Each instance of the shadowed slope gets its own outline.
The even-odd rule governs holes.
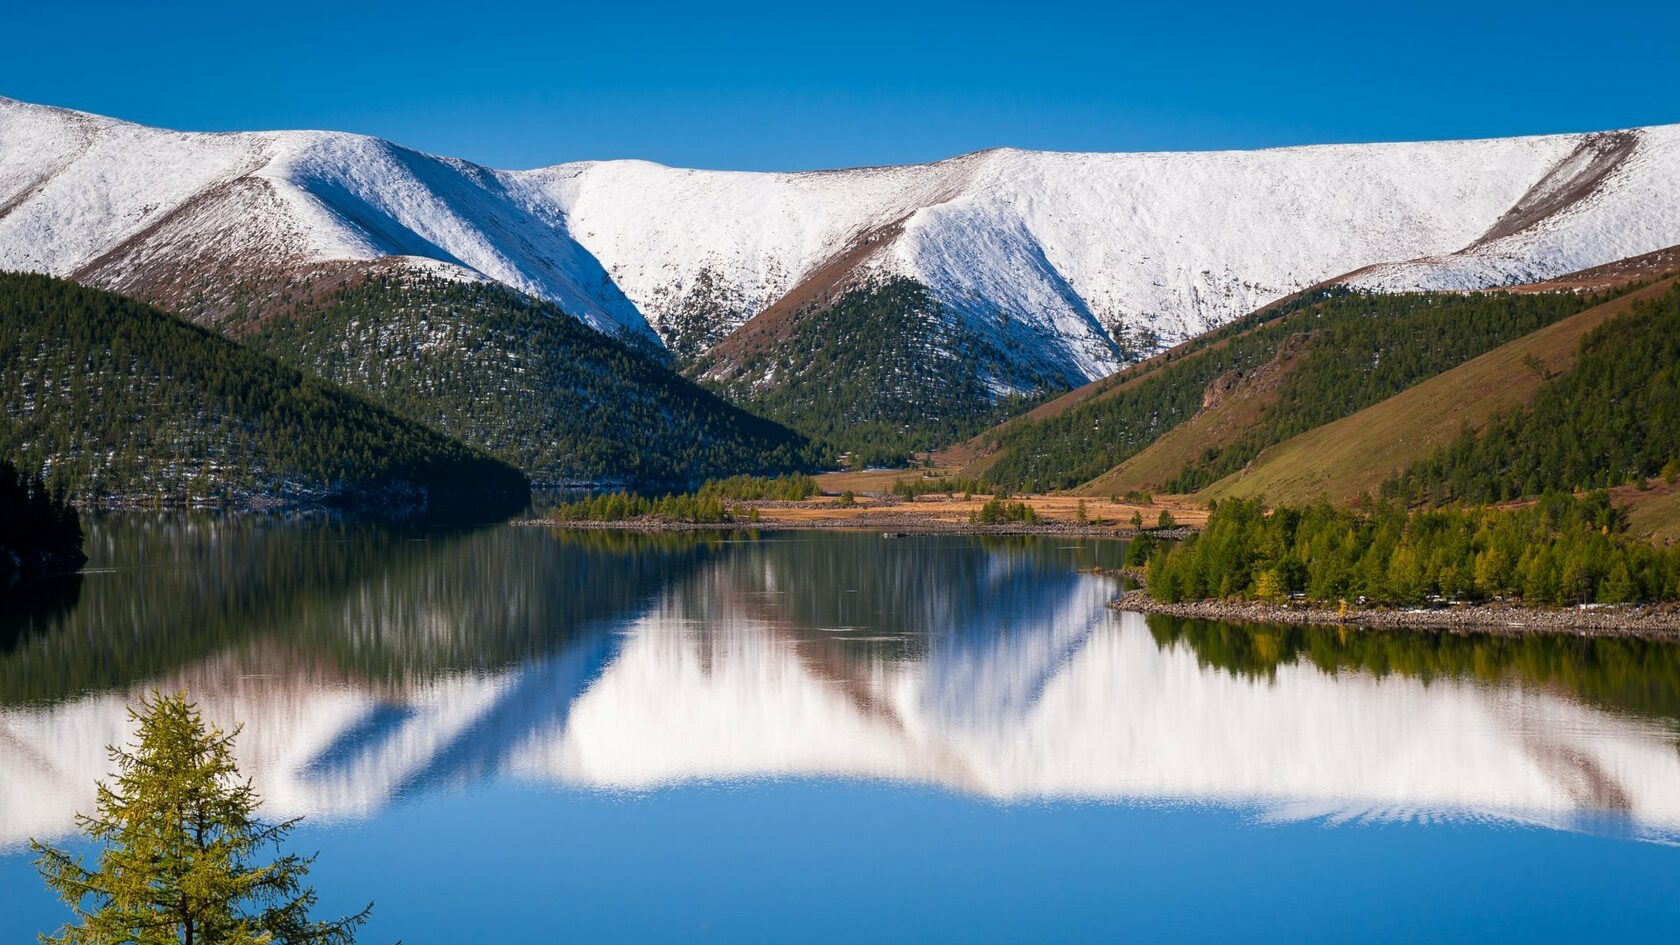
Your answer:
[[[529,484],[517,470],[442,434],[139,302],[43,275],[0,274],[0,455],[18,456],[28,468],[42,467],[83,500],[216,501],[239,503],[460,500],[523,503]]]

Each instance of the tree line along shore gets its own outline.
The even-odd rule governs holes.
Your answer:
[[[1603,490],[1582,494],[1547,492],[1534,502],[1518,505],[1410,509],[1396,501],[1368,499],[1351,509],[1319,505],[1268,509],[1259,501],[1234,499],[1216,503],[1201,531],[1181,542],[1148,549],[1143,590],[1128,592],[1118,604],[1121,608],[1189,617],[1293,623],[1344,623],[1382,627],[1528,628],[1592,632],[1638,632],[1680,637],[1680,546],[1660,546],[1629,535],[1626,515]]]
[[[978,493],[983,484],[931,477],[896,481],[891,496],[822,495],[814,479],[796,474],[772,479],[742,477],[707,484],[695,493],[652,498],[610,492],[559,504],[525,524],[644,528],[742,527],[781,528],[855,527],[887,530],[1105,535],[1132,539],[1126,560],[1147,588],[1122,598],[1125,609],[1237,619],[1355,623],[1384,626],[1487,626],[1516,621],[1556,628],[1638,626],[1667,631],[1677,624],[1664,602],[1680,601],[1680,546],[1665,547],[1630,535],[1627,514],[1602,490],[1576,494],[1554,490],[1517,504],[1412,508],[1397,499],[1368,498],[1351,508],[1328,504],[1270,507],[1258,499],[1225,499],[1198,509],[1157,505],[1157,497],[1014,496]]]

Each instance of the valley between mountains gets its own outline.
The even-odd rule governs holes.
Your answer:
[[[41,276],[6,276],[4,452],[51,472],[85,501],[247,502],[421,488],[428,470],[486,461],[538,483],[681,490],[723,476],[923,462],[987,490],[1132,495],[1241,496],[1348,501],[1366,492],[1446,497],[1423,468],[1457,441],[1538,404],[1612,321],[1637,345],[1661,336],[1680,231],[1680,126],[1472,141],[1298,147],[1251,152],[1077,154],[990,150],[926,165],[796,173],[733,173],[610,160],[505,172],[359,135],[326,132],[182,133],[0,98],[0,269]],[[1542,489],[1657,481],[1669,446],[1648,422],[1635,455],[1590,457],[1557,482],[1503,482],[1476,495],[1505,500]],[[262,402],[229,400],[260,377],[287,378],[334,403],[333,420],[300,429]],[[413,424],[416,453],[396,471],[369,460],[365,424]],[[112,312],[148,324],[139,352],[112,348]],[[311,457],[273,448],[286,434],[311,440]]]

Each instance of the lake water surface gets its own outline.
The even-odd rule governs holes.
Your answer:
[[[33,874],[28,838],[71,842],[75,812],[90,810],[106,744],[126,739],[123,707],[150,688],[187,689],[213,719],[244,724],[238,753],[276,816],[306,815],[294,845],[321,853],[314,875],[326,910],[350,911],[377,900],[366,943],[565,942],[1678,941],[1680,926],[1680,647],[1656,643],[1238,627],[1110,612],[1116,581],[1078,569],[1119,563],[1120,543],[1088,540],[814,533],[708,536],[379,524],[369,521],[128,514],[94,522],[85,577],[0,617],[0,942],[28,942],[66,917]]]

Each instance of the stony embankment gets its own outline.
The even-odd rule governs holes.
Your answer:
[[[1172,603],[1159,602],[1140,589],[1127,591],[1108,606],[1117,610],[1224,621],[1295,624],[1340,625],[1377,629],[1406,629],[1504,633],[1556,633],[1680,640],[1680,606],[1673,604],[1635,605],[1601,605],[1573,608],[1542,608],[1504,602],[1461,604],[1429,608],[1337,608],[1300,604],[1272,604],[1250,601],[1201,600]]]

